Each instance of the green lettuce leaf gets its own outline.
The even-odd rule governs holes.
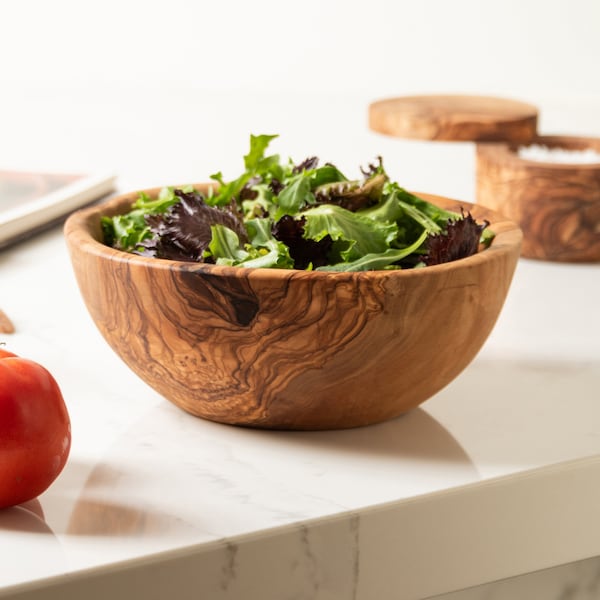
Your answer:
[[[427,238],[427,232],[423,233],[412,246],[401,249],[390,248],[378,254],[374,253],[367,254],[353,261],[347,262],[342,262],[327,266],[319,267],[314,270],[323,271],[343,271],[350,272],[374,270],[381,270],[391,268],[401,268],[393,265],[410,255],[420,248]]]
[[[293,179],[280,193],[278,199],[278,209],[274,218],[277,220],[286,214],[292,215],[296,214],[307,204],[314,198],[311,193],[311,185],[310,176],[304,172]]]
[[[486,223],[478,224],[467,214],[447,211],[409,192],[390,180],[380,158],[365,170],[361,168],[362,178],[351,180],[331,163],[319,166],[319,158],[313,155],[298,163],[282,162],[278,154],[268,154],[269,145],[277,135],[251,135],[249,149],[243,158],[244,170],[237,178],[227,181],[220,171],[210,176],[217,184],[204,195],[189,187],[182,189],[165,188],[155,199],[142,192],[127,214],[101,218],[105,242],[122,250],[162,258],[214,263],[235,266],[331,270],[362,270],[412,268],[463,258],[490,244],[494,236]]]
[[[335,205],[320,205],[301,212],[301,216],[306,219],[304,237],[318,241],[329,235],[337,244],[341,259],[345,262],[350,262],[364,255],[383,252],[390,247],[390,243],[395,239],[397,232],[397,227],[395,223],[380,223]]]
[[[257,219],[249,228],[251,243],[241,247],[239,238],[235,232],[223,225],[211,225],[212,237],[208,247],[207,256],[211,257],[217,265],[242,266],[248,268],[293,268],[293,262],[290,257],[288,247],[274,239],[267,230],[264,223]]]

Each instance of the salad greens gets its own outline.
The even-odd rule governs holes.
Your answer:
[[[412,268],[448,262],[476,253],[481,244],[489,245],[493,237],[487,222],[478,223],[468,214],[447,211],[412,194],[390,180],[380,159],[363,170],[361,179],[350,180],[330,162],[320,166],[316,156],[297,164],[281,161],[278,154],[268,155],[267,150],[275,135],[251,135],[249,153],[244,158],[244,172],[236,179],[227,182],[220,171],[210,177],[217,183],[204,194],[190,186],[182,188],[164,188],[155,199],[142,192],[127,214],[101,218],[105,243],[121,250],[158,258],[246,267],[259,267],[332,271],[355,271]]]

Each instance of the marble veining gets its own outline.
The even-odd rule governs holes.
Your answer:
[[[220,588],[225,592],[226,592],[232,582],[236,577],[236,556],[238,552],[238,546],[231,542],[227,542],[225,546],[225,562],[221,570]]]
[[[356,600],[358,593],[358,586],[360,578],[360,516],[357,513],[350,518],[349,523],[351,533],[353,537],[353,542],[354,558],[352,568],[353,589],[352,600]]]
[[[516,599],[547,600],[597,600],[600,596],[600,556],[516,577],[479,586],[469,589],[431,597],[429,600],[512,600]]]

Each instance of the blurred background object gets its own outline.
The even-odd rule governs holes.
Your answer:
[[[556,1],[533,0],[480,3],[476,0],[373,1],[307,0],[299,4],[272,0],[207,2],[114,0],[84,4],[71,0],[27,0],[3,5],[3,33],[0,39],[0,79],[3,91],[0,102],[0,127],[4,142],[0,147],[0,165],[9,168],[118,171],[123,189],[201,180],[221,168],[226,178],[237,174],[239,150],[245,148],[249,133],[282,133],[284,151],[303,158],[311,153],[336,160],[341,169],[357,170],[356,157],[384,155],[391,175],[413,189],[474,200],[474,183],[448,166],[448,152],[459,153],[465,169],[474,169],[474,151],[470,144],[449,144],[438,147],[386,138],[367,130],[367,107],[370,101],[392,96],[425,93],[482,94],[519,99],[539,106],[544,133],[600,135],[600,79],[593,76],[600,50],[596,24],[600,22],[600,4],[591,0]]]

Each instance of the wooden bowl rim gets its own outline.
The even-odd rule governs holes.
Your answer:
[[[99,238],[101,216],[112,216],[125,212],[142,191],[152,197],[157,195],[164,186],[119,194],[100,203],[78,210],[70,215],[64,224],[64,234],[71,252],[80,251],[107,260],[148,266],[153,269],[171,269],[175,267],[188,271],[192,270],[209,273],[215,275],[240,277],[246,275],[251,275],[253,279],[271,279],[275,278],[288,279],[292,277],[325,278],[350,278],[425,277],[460,268],[472,268],[494,259],[504,259],[520,249],[522,238],[522,231],[518,225],[497,212],[482,206],[433,194],[414,192],[419,197],[455,210],[462,208],[482,215],[473,214],[475,218],[490,220],[490,229],[496,234],[490,246],[471,256],[450,262],[417,269],[379,270],[352,272],[311,271],[291,269],[233,267],[184,261],[178,261],[141,256],[113,248],[104,244]],[[192,184],[196,189],[205,189],[214,184],[206,183]]]
[[[507,162],[518,165],[534,168],[566,172],[576,170],[587,170],[591,171],[600,170],[600,161],[592,163],[566,163],[537,161],[521,158],[517,152],[519,147],[537,144],[576,150],[592,149],[600,153],[600,138],[588,136],[556,135],[538,135],[526,144],[515,144],[503,142],[493,143],[477,143],[478,151],[484,153],[490,158],[497,161]]]

